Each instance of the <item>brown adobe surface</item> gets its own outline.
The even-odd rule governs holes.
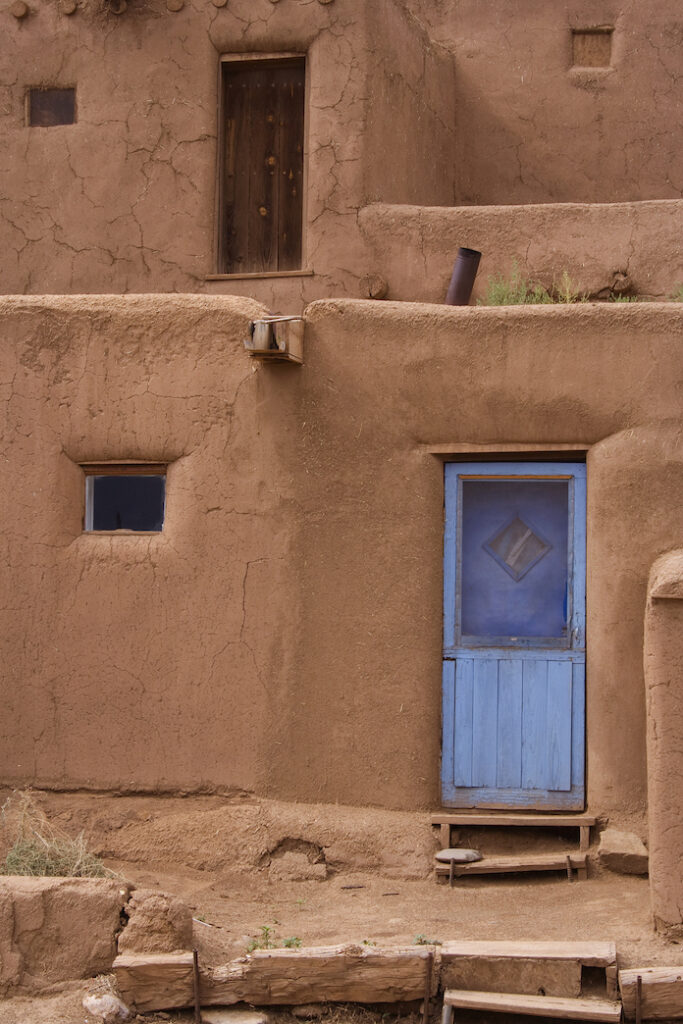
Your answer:
[[[296,935],[304,945],[326,945],[345,941],[370,942],[382,945],[413,943],[417,934],[441,941],[458,939],[613,940],[617,944],[620,966],[675,963],[679,958],[676,946],[669,946],[651,930],[648,879],[615,875],[592,868],[588,882],[570,884],[558,876],[461,881],[453,890],[436,884],[431,874],[432,854],[438,847],[438,833],[429,827],[427,813],[407,813],[331,805],[307,805],[258,800],[243,793],[230,797],[116,797],[93,794],[42,794],[37,797],[49,816],[74,833],[85,829],[92,849],[104,855],[107,863],[135,886],[173,894],[189,904],[194,917],[194,940],[205,963],[220,963],[243,954],[249,938],[270,926],[277,941]],[[17,998],[0,1004],[0,1024],[83,1024],[82,998],[93,984],[66,985],[38,999]],[[327,880],[283,881],[272,868],[282,847],[296,848],[296,843],[316,846],[328,868]],[[469,830],[460,832],[460,843],[477,843],[487,852],[526,848],[572,848],[577,843],[574,835],[535,837],[520,829],[513,837]]]

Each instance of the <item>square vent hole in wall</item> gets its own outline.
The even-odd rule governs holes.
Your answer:
[[[45,127],[74,124],[76,120],[75,88],[30,88],[27,97],[27,117],[29,126]]]
[[[611,56],[613,28],[609,26],[601,26],[587,29],[576,29],[572,31],[572,63],[574,67],[591,68],[609,67],[611,63]]]
[[[85,477],[85,530],[110,532],[119,531],[142,532],[160,532],[163,528],[165,510],[166,466],[157,464],[101,464],[83,466]]]

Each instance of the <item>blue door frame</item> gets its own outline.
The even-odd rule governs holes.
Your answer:
[[[583,810],[585,799],[585,601],[586,465],[570,463],[447,463],[445,469],[445,509],[442,800],[445,806],[563,810]]]

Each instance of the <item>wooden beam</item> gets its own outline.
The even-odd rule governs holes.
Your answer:
[[[240,961],[206,971],[202,980],[202,1001],[204,1005],[228,1005],[242,1001],[255,1005],[296,1005],[321,1002],[395,1002],[423,999],[425,990],[425,969],[430,950],[417,947],[396,947],[388,949],[350,945],[297,950],[283,949],[269,951],[259,950]]]
[[[138,1012],[193,1006],[194,957],[192,952],[168,954],[123,954],[114,959],[113,970],[121,996],[126,1004],[135,1006]]]
[[[647,967],[619,971],[619,983],[625,1016],[634,1019],[636,1012],[636,997],[638,978],[642,978],[641,987],[641,1014],[644,1019],[657,1020],[683,1018],[683,967]]]
[[[561,828],[593,826],[596,822],[596,817],[583,814],[570,815],[540,814],[529,815],[512,813],[506,814],[473,812],[469,813],[460,813],[440,812],[431,814],[431,824],[436,825],[446,824],[458,826],[497,826]]]
[[[435,995],[439,981],[439,965],[431,950],[421,947],[394,947],[386,949],[351,945],[302,949],[255,950],[252,954],[215,968],[202,967],[200,982],[201,1005],[230,1005],[243,1001],[257,1006],[278,1005],[295,1005],[324,1002],[397,1002],[424,999],[427,967],[432,956],[431,989]],[[193,1006],[193,954],[145,954],[121,956],[115,960],[113,968],[123,999],[141,1012]]]
[[[473,992],[451,990],[444,992],[444,1005],[465,1009],[471,1009],[563,1019],[597,1021],[607,1024],[618,1024],[621,1018],[621,1003],[599,999],[574,999],[549,996],[536,996],[505,993]]]
[[[582,965],[577,959],[542,959],[526,958],[521,954],[515,958],[475,954],[471,956],[460,956],[442,961],[441,978],[443,987],[447,989],[484,991],[498,993],[514,991],[519,994],[537,995],[542,990],[547,996],[576,997],[581,995]]]

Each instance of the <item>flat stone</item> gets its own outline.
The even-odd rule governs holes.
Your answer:
[[[448,863],[452,862],[457,863],[469,863],[478,861],[482,859],[482,855],[478,850],[463,848],[447,848],[440,851],[435,854],[436,860],[441,862]]]
[[[267,1014],[262,1012],[247,1010],[240,1008],[231,1007],[227,1008],[206,1008],[202,1007],[201,1014],[203,1024],[267,1024]]]
[[[648,875],[648,850],[637,835],[611,828],[607,828],[601,833],[598,851],[598,857],[600,864],[612,871],[623,874]]]

